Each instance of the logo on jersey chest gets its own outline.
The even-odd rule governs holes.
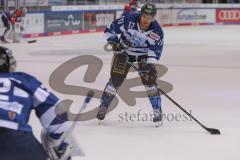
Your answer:
[[[131,44],[132,47],[144,47],[146,46],[146,42],[147,36],[140,32],[135,30],[130,30],[132,29],[128,30],[128,32],[130,36],[129,35],[129,40]]]
[[[153,39],[157,41],[160,40],[160,36],[158,35],[153,32],[151,32],[149,36]]]
[[[8,114],[8,116],[10,120],[14,120],[16,117],[16,113],[14,112],[9,111]]]
[[[132,35],[131,42],[132,46],[137,47],[143,47],[145,45],[145,41],[147,41],[142,37],[140,37],[136,35],[134,35],[133,37]]]

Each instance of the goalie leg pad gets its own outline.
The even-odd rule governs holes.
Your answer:
[[[47,153],[49,156],[50,160],[67,160],[71,159],[71,151],[73,147],[71,142],[70,139],[65,139],[66,135],[65,134],[67,133],[64,133],[59,137],[56,139],[49,135],[45,129],[43,129],[41,133],[41,137],[42,143],[44,149]]]

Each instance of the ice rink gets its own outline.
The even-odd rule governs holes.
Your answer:
[[[162,126],[158,128],[154,127],[151,121],[144,119],[144,115],[151,113],[151,106],[147,98],[137,98],[136,105],[130,106],[118,96],[119,102],[117,108],[113,110],[99,126],[96,119],[82,122],[78,122],[73,132],[73,136],[80,147],[84,152],[86,156],[76,157],[73,160],[153,160],[240,160],[240,154],[239,150],[240,146],[240,26],[228,25],[230,26],[209,26],[175,27],[164,28],[165,34],[165,45],[163,53],[159,63],[167,67],[168,71],[159,79],[173,84],[173,90],[168,94],[190,112],[205,125],[209,127],[220,129],[222,134],[219,136],[209,134],[191,119],[186,119],[182,112],[168,100],[163,95],[162,102],[163,112],[169,115],[164,121]],[[68,75],[64,83],[77,87],[87,87],[96,90],[103,90],[108,80],[112,55],[112,53],[104,51],[103,47],[106,43],[103,33],[91,33],[89,34],[83,34],[37,38],[37,43],[29,44],[25,43],[19,44],[11,44],[3,45],[12,49],[18,63],[18,70],[27,72],[36,76],[49,87],[49,82],[50,76],[55,69],[72,58],[85,55],[94,56],[101,60],[103,65],[95,80],[87,82],[83,79],[87,67],[83,66],[78,68]],[[74,102],[71,107],[72,113],[77,112],[84,98],[82,95],[74,95],[59,93],[52,88],[50,89],[63,99],[72,99]],[[30,121],[33,126],[34,134],[39,138],[41,126],[33,114]],[[95,98],[89,105],[86,112],[91,110],[97,107],[100,100]],[[139,76],[135,73],[130,73],[128,77],[130,79]],[[144,87],[135,87],[130,90],[143,91]],[[180,120],[172,117],[177,115],[181,115]]]

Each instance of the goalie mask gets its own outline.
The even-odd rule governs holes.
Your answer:
[[[16,69],[16,61],[12,54],[12,51],[8,49],[1,46],[0,47],[0,72],[14,72]]]

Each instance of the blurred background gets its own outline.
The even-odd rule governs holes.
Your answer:
[[[20,34],[26,38],[58,35],[75,34],[90,32],[102,32],[113,20],[122,16],[124,12],[136,11],[138,13],[144,3],[149,2],[149,0],[0,0],[0,12],[13,12],[17,9],[21,9],[26,12],[20,21],[16,23],[14,27],[15,33]],[[155,3],[158,10],[156,18],[162,27],[177,26],[188,26],[221,24],[240,24],[240,0],[151,0],[150,2]],[[0,34],[4,33],[4,25],[0,22]]]
[[[44,6],[59,5],[84,5],[103,4],[121,4],[129,2],[129,0],[0,0],[1,9],[3,9],[3,6],[15,6],[15,4],[22,5],[28,7]],[[240,0],[151,0],[151,2],[158,3],[240,3]],[[150,0],[139,0],[140,3],[143,3]]]

